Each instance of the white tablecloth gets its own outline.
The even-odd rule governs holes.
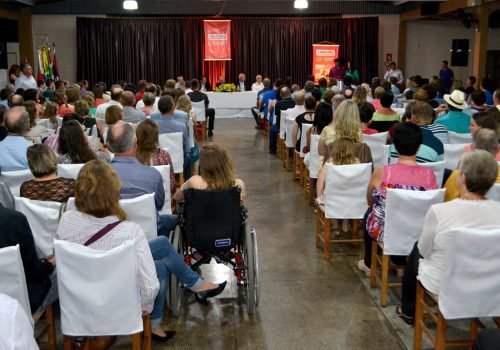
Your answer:
[[[256,105],[257,92],[249,91],[243,92],[226,93],[210,92],[206,93],[210,102],[209,107],[215,109],[216,118],[229,118],[248,117],[252,117],[250,109]]]

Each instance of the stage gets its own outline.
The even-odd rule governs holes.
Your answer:
[[[251,91],[247,91],[243,92],[224,93],[220,92],[206,92],[209,100],[209,107],[215,109],[215,114],[216,118],[231,118],[252,117],[251,111],[250,109],[256,105],[257,92]]]

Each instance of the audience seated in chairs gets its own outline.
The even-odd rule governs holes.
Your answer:
[[[470,116],[463,112],[468,106],[464,99],[465,99],[465,94],[461,91],[455,90],[450,94],[443,95],[448,109],[448,113],[439,117],[435,121],[436,124],[441,124],[447,127],[449,131],[452,131],[458,133],[463,133],[465,134],[469,132]]]
[[[200,151],[199,168],[199,174],[192,177],[182,185],[180,189],[175,193],[174,199],[178,201],[182,201],[184,196],[183,190],[189,188],[204,190],[222,190],[231,188],[235,186],[239,186],[241,190],[241,200],[244,201],[246,194],[245,184],[242,180],[235,178],[235,174],[232,162],[228,155],[226,150],[216,143],[207,143],[202,146]]]
[[[151,313],[153,338],[159,341],[165,341],[174,336],[174,331],[165,332],[160,326],[162,320],[165,301],[169,286],[169,279],[170,273],[174,273],[189,289],[199,294],[199,298],[205,299],[217,295],[222,292],[226,283],[218,285],[205,281],[187,266],[166,237],[160,236],[148,242],[140,226],[127,220],[126,214],[119,205],[121,183],[113,168],[103,161],[93,160],[86,164],[81,170],[75,183],[75,204],[78,211],[68,211],[62,216],[57,233],[58,238],[76,243],[83,244],[98,232],[106,228],[107,233],[99,239],[88,246],[101,250],[109,250],[130,239],[136,240],[137,244],[138,274],[143,312]]]
[[[384,91],[380,97],[380,103],[381,107],[377,111],[377,107],[375,107],[376,111],[372,117],[371,128],[375,129],[379,132],[384,132],[389,130],[393,124],[399,122],[401,118],[399,114],[391,108],[393,102],[394,96],[391,91]]]
[[[275,154],[277,150],[277,139],[279,132],[281,122],[286,123],[286,120],[281,120],[281,111],[291,109],[295,107],[295,101],[291,97],[291,93],[289,88],[285,86],[280,88],[280,96],[281,100],[276,103],[274,110],[276,121],[272,126],[270,132],[269,153]]]
[[[50,135],[49,129],[41,124],[37,124],[36,119],[37,121],[37,114],[36,105],[35,101],[31,100],[29,101],[25,101],[24,106],[29,115],[30,129],[24,136],[28,140],[32,142],[40,142],[44,139]]]
[[[0,231],[0,248],[19,245],[24,268],[30,305],[32,313],[35,313],[42,304],[48,304],[52,301],[45,300],[52,286],[51,276],[54,270],[56,263],[54,257],[46,257],[40,260],[37,255],[33,235],[29,224],[24,214],[10,209],[7,209],[0,205],[0,227],[3,227]]]
[[[193,79],[191,82],[191,87],[193,91],[187,94],[192,102],[197,102],[204,101],[205,105],[206,113],[206,117],[208,120],[208,136],[213,136],[214,123],[215,119],[215,109],[209,107],[209,100],[207,95],[199,90],[201,85],[197,79]]]
[[[497,134],[493,130],[484,128],[475,132],[473,139],[472,149],[477,150],[483,150],[489,153],[494,157],[498,154],[499,150],[499,143],[497,138]],[[444,186],[446,188],[445,201],[450,201],[460,197],[460,189],[457,181],[460,173],[459,170],[454,170],[448,178]],[[500,183],[500,165],[499,170],[495,183]]]
[[[316,101],[313,96],[308,96],[310,97],[305,98],[305,107],[304,112],[300,114],[295,118],[295,122],[292,129],[292,143],[294,143],[296,151],[301,152],[300,147],[302,131],[302,124],[314,124],[315,114]],[[298,95],[304,92],[300,91],[296,93]]]
[[[471,119],[471,123],[469,129],[473,137],[473,138],[478,131],[482,129],[489,129],[497,132],[497,129],[500,129],[500,111],[496,108],[491,108],[486,111],[473,114]],[[468,152],[475,148],[472,143],[464,148],[464,152]],[[495,155],[496,160],[500,162],[500,151],[499,149]]]
[[[155,203],[157,211],[161,211],[164,205],[165,195],[161,174],[154,168],[141,164],[137,158],[137,140],[135,132],[132,126],[126,123],[119,123],[109,128],[107,139],[109,149],[116,155],[110,163],[113,168],[116,172],[121,182],[121,197],[125,199],[135,198],[145,194],[155,193]],[[158,235],[162,235],[168,237],[171,231],[175,229],[178,221],[177,216],[171,215],[158,215]]]
[[[87,138],[81,125],[76,121],[69,121],[62,126],[60,131],[58,143],[58,153],[59,155],[57,161],[60,164],[82,164],[97,158],[96,155],[89,146]],[[104,154],[103,156],[100,158],[104,158]]]
[[[491,154],[483,150],[475,150],[463,155],[461,159],[457,181],[461,197],[450,202],[433,205],[427,213],[421,237],[414,247],[405,269],[402,283],[402,306],[397,308],[397,313],[405,322],[412,324],[414,319],[416,294],[417,274],[420,282],[426,290],[434,294],[438,295],[443,274],[446,269],[445,261],[447,241],[453,238],[448,236],[448,231],[451,226],[464,228],[487,229],[500,226],[500,203],[486,199],[485,195],[495,182],[498,175],[498,166]]]
[[[28,163],[26,155],[27,148],[33,144],[24,138],[24,136],[28,131],[30,126],[29,115],[24,107],[12,107],[4,113],[5,125],[8,130],[8,135],[0,144],[0,169],[3,171],[8,171],[23,170],[28,168]]]
[[[173,196],[175,189],[175,176],[170,155],[166,149],[159,148],[159,143],[158,139],[159,133],[158,126],[151,119],[147,119],[138,125],[136,130],[137,144],[137,148],[136,157],[140,163],[146,166],[151,166],[170,165],[170,181],[171,193]]]
[[[436,178],[434,172],[430,169],[417,165],[416,158],[416,154],[422,142],[423,137],[421,129],[416,125],[407,123],[401,124],[396,127],[393,141],[398,153],[398,163],[378,168],[373,173],[367,191],[367,197],[369,208],[365,216],[363,227],[364,231],[365,253],[364,260],[358,261],[358,268],[368,276],[371,274],[371,252],[372,240],[383,242],[385,209],[385,204],[387,188],[396,188],[408,190],[426,190],[437,189]],[[393,256],[392,259],[395,264],[401,266],[405,265],[407,257]]]
[[[67,202],[68,198],[74,196],[74,180],[60,177],[56,174],[57,168],[57,160],[56,156],[53,152],[47,145],[40,144],[36,144],[28,148],[27,155],[29,167],[35,179],[24,182],[20,188],[20,196],[34,200],[51,201],[63,203]]]
[[[47,145],[51,150],[57,154],[58,154],[59,145],[60,129],[59,132],[51,135],[47,137],[43,143]],[[70,113],[66,115],[66,116],[62,121],[62,125],[64,125],[69,122],[72,121],[77,121],[81,126],[81,128],[84,128],[84,120],[79,114],[75,113]],[[94,148],[90,139],[86,139],[88,144],[91,149],[95,149]]]

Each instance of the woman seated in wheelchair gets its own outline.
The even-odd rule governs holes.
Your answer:
[[[216,143],[207,143],[201,147],[199,162],[199,175],[194,175],[181,186],[174,196],[175,201],[184,201],[184,190],[190,188],[202,190],[223,190],[238,186],[241,191],[241,201],[244,201],[246,193],[244,182],[240,179],[235,178],[235,174],[233,164],[225,149]]]

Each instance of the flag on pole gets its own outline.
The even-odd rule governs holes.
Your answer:
[[[60,81],[59,72],[57,61],[56,54],[56,47],[54,42],[53,45],[53,51],[52,70],[52,74],[54,81]]]

